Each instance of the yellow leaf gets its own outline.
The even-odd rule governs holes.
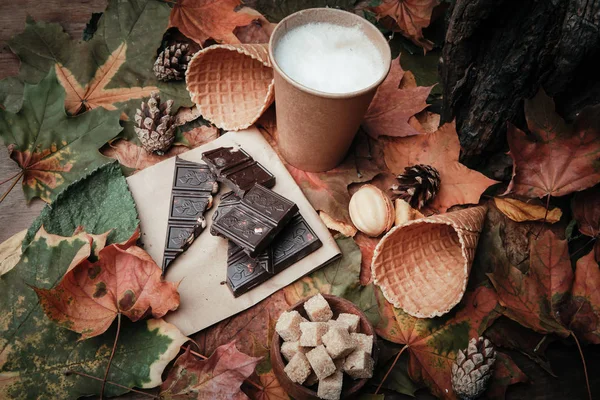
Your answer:
[[[18,262],[20,258],[22,253],[21,248],[21,244],[26,234],[27,228],[9,238],[4,242],[0,244],[0,276],[1,276],[11,270]]]
[[[544,221],[544,217],[547,223],[555,223],[559,221],[562,216],[562,212],[559,207],[546,211],[546,208],[540,205],[525,203],[519,200],[510,198],[501,198],[495,197],[494,200],[496,206],[502,213],[512,220],[517,222],[532,221]]]
[[[357,229],[352,225],[335,219],[326,213],[320,210],[319,215],[323,222],[329,229],[337,231],[348,237],[353,237],[357,234]]]
[[[126,60],[126,55],[127,45],[124,41],[119,47],[113,51],[104,64],[98,68],[95,75],[85,87],[80,84],[69,69],[59,63],[55,64],[56,73],[59,81],[66,91],[65,107],[70,114],[75,114],[84,108],[90,110],[98,107],[102,107],[108,110],[116,110],[115,103],[124,102],[133,99],[147,97],[154,91],[160,90],[156,86],[140,87],[130,87],[106,89],[107,86]]]

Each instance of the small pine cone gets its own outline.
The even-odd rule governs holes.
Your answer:
[[[496,352],[489,340],[479,336],[479,339],[472,338],[469,343],[467,349],[458,351],[456,359],[452,366],[452,386],[456,394],[463,400],[472,400],[477,398],[483,394],[487,387],[488,382],[492,374],[494,364],[496,360]]]
[[[150,153],[154,152],[160,155],[164,154],[173,144],[175,137],[175,117],[171,115],[171,109],[173,104],[173,100],[169,100],[161,105],[158,92],[152,92],[150,99],[146,102],[142,101],[140,109],[136,110],[134,129],[144,149]]]
[[[176,80],[184,80],[188,64],[191,59],[191,55],[189,49],[189,44],[177,43],[164,49],[159,55],[155,62],[153,69],[155,74],[159,80],[165,81]]]
[[[434,167],[427,165],[420,164],[409,167],[406,167],[403,174],[397,176],[398,184],[391,187],[393,194],[409,203],[414,209],[420,209],[437,195],[440,185],[440,177],[439,173]]]

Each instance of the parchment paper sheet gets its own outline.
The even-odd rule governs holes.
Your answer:
[[[256,128],[227,133],[216,140],[180,155],[183,159],[202,163],[201,156],[204,151],[223,146],[240,146],[274,174],[277,182],[273,190],[296,203],[302,215],[323,243],[322,247],[307,257],[240,297],[234,298],[226,284],[227,240],[210,234],[209,229],[212,219],[212,214],[218,205],[218,196],[230,190],[222,183],[211,209],[206,215],[208,226],[188,250],[168,267],[166,277],[168,281],[180,282],[181,303],[178,310],[165,316],[167,321],[177,326],[184,334],[189,335],[253,306],[273,293],[337,257],[340,253],[338,246],[275,152]],[[145,249],[158,264],[162,264],[175,159],[171,158],[141,171],[127,179],[131,191],[135,200],[141,223],[142,239]]]

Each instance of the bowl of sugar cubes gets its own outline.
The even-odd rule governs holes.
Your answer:
[[[276,324],[270,351],[273,369],[283,389],[296,400],[318,399],[335,400],[353,398],[372,376],[378,353],[375,331],[362,311],[351,302],[337,296],[317,294],[296,304],[281,314]]]

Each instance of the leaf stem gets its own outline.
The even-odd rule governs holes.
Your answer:
[[[395,358],[392,364],[384,376],[382,380],[378,386],[374,394],[377,395],[383,384],[391,372],[392,368],[393,369],[402,353],[408,348],[408,344],[401,349]]]
[[[535,239],[537,240],[539,236],[543,230],[544,229],[544,225],[547,221],[547,216],[549,211],[550,197],[551,197],[549,193],[547,196],[547,198],[545,212],[544,218],[542,222],[542,227],[541,227],[539,232],[536,235]]]
[[[245,382],[246,382],[252,386],[259,390],[265,390],[265,387],[262,386],[254,382],[249,379],[246,379]],[[197,352],[190,350],[190,352],[191,354],[204,360],[208,359],[209,358]],[[186,347],[182,346],[180,347],[184,350],[188,349]]]
[[[154,399],[159,399],[159,397],[152,394],[148,393],[125,386],[118,383],[106,380],[105,382],[114,386],[129,390],[136,393],[147,396]],[[78,375],[99,381],[105,381],[102,379],[82,372],[71,370],[70,370],[65,373],[68,374],[74,374]]]
[[[20,173],[16,175],[16,178],[11,185],[8,190],[8,191],[3,194],[0,198],[0,203],[2,203],[7,196],[18,182],[23,175],[23,171],[20,172]]]
[[[0,182],[0,185],[2,185],[12,180],[20,174],[22,173],[22,169],[21,171],[17,173],[11,177],[5,180]]]
[[[121,324],[121,313],[117,313],[117,329],[113,346],[106,370],[102,385],[100,396],[100,400],[102,400],[105,388],[105,384],[106,384],[111,365],[115,352],[117,345]]]
[[[583,364],[584,373],[589,399],[589,400],[593,400],[592,396],[591,391],[586,364],[583,352],[580,344],[575,334],[571,330],[570,334],[574,339],[580,354],[581,359]]]

